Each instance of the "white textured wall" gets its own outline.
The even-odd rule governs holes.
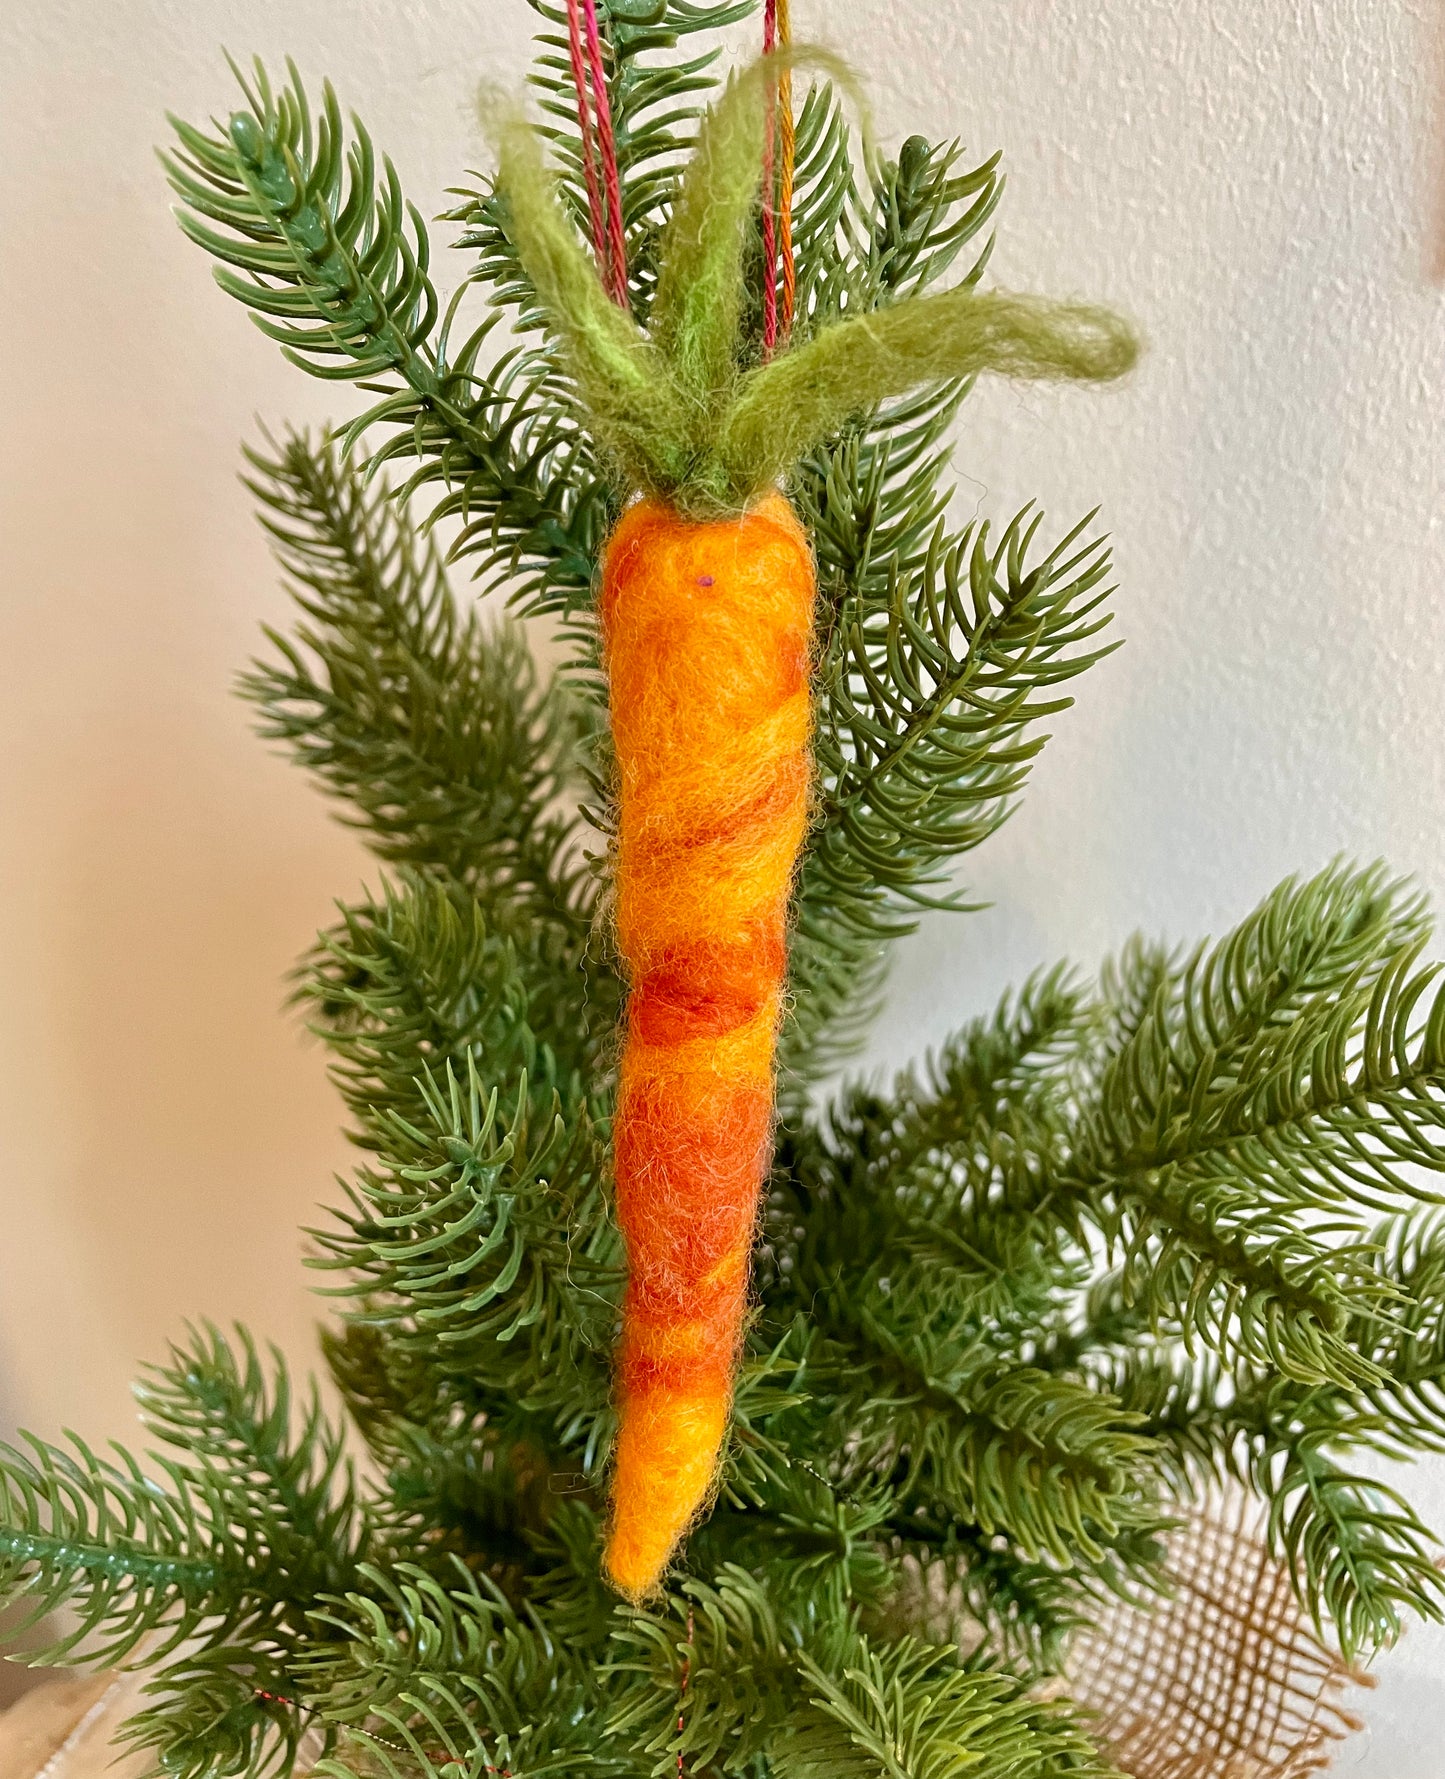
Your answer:
[[[871,1062],[901,1061],[1034,965],[1067,954],[1088,963],[1138,925],[1184,937],[1223,929],[1280,876],[1343,852],[1386,856],[1445,897],[1441,417],[1445,412],[1445,301],[1427,271],[1440,252],[1431,88],[1445,83],[1445,15],[1423,0],[798,0],[799,31],[834,42],[866,72],[884,133],[959,134],[980,152],[1002,147],[1011,174],[995,271],[1003,283],[1113,299],[1140,318],[1153,351],[1128,388],[1102,396],[991,388],[975,399],[959,438],[960,509],[1003,517],[1034,495],[1062,522],[1100,501],[1117,542],[1124,651],[1082,683],[1019,818],[971,867],[991,913],[929,924],[905,949]],[[293,1232],[343,1160],[320,1064],[277,1013],[281,971],[363,867],[296,777],[250,742],[227,681],[279,601],[233,469],[254,415],[322,417],[330,393],[289,371],[210,284],[207,266],[173,229],[151,153],[166,105],[192,117],[230,103],[219,47],[295,56],[313,78],[327,71],[396,158],[413,198],[433,211],[457,168],[481,155],[469,103],[478,76],[519,77],[530,19],[522,0],[55,0],[0,13],[0,277],[4,298],[0,774],[0,1397],[17,1419],[119,1432],[129,1423],[126,1378],[188,1314],[243,1315],[302,1352],[309,1313]],[[1412,1688],[1445,1673],[1445,1639],[1416,1636],[1396,1659],[1363,1773],[1407,1772]],[[1445,1470],[1418,1478],[1419,1496],[1445,1525]]]

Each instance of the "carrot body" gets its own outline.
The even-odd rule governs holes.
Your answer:
[[[617,1208],[630,1266],[616,1376],[620,1415],[607,1568],[622,1591],[639,1598],[656,1584],[674,1547],[711,1492],[728,1414],[747,1301],[749,1266],[761,1188],[770,1163],[776,1039],[785,977],[787,903],[807,819],[811,714],[808,676],[816,577],[805,533],[784,498],[773,493],[739,519],[693,523],[659,501],[644,499],[626,511],[607,549],[601,606],[619,787],[615,922],[631,990],[614,1128]]]

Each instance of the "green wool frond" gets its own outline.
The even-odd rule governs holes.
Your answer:
[[[854,86],[847,68],[835,58],[814,50],[785,50],[736,74],[702,121],[692,155],[682,174],[659,247],[659,279],[648,328],[663,355],[669,372],[704,425],[712,426],[727,406],[737,374],[745,285],[745,242],[759,193],[766,114],[780,66],[824,68],[845,89]]]
[[[859,413],[918,387],[989,372],[1018,379],[1111,381],[1131,369],[1138,355],[1138,340],[1125,322],[1105,308],[964,288],[908,298],[876,312],[841,320],[743,377],[736,397],[721,424],[718,448],[718,487],[738,506],[782,476],[805,452]]]
[[[723,4],[696,4],[691,0],[622,0],[600,11],[602,45],[617,152],[619,190],[634,313],[648,315],[657,281],[657,246],[700,114],[699,98],[711,92],[722,45],[717,33],[753,14],[756,0],[729,0]],[[587,201],[565,7],[552,0],[528,0],[544,22],[527,84],[537,95],[564,202],[580,227],[586,227]],[[529,279],[506,233],[504,208],[485,181],[450,215],[469,226],[458,246],[478,251],[477,273],[497,302],[516,308],[518,325],[529,330],[545,325]]]
[[[592,428],[631,482],[698,518],[740,511],[837,428],[892,396],[988,370],[1014,376],[1107,380],[1125,373],[1137,357],[1137,340],[1124,322],[1107,310],[1000,293],[980,294],[969,284],[837,320],[762,365],[741,364],[741,228],[760,180],[766,93],[780,62],[775,57],[736,76],[708,114],[664,237],[651,333],[607,297],[571,218],[558,200],[535,137],[514,113],[497,126],[501,185],[520,259],[561,346]],[[783,60],[832,63],[814,51],[793,50]]]
[[[632,478],[647,484],[684,476],[690,444],[690,418],[682,391],[674,383],[662,351],[608,295],[570,217],[557,201],[554,178],[544,164],[540,140],[528,121],[498,103],[492,122],[509,219],[520,257],[564,349],[592,430]]]

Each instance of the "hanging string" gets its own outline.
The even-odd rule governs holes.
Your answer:
[[[629,301],[625,238],[621,202],[619,169],[601,46],[596,0],[583,0],[583,7],[592,95],[606,202],[608,255],[603,267],[604,282],[615,301],[624,308]]]
[[[684,1735],[686,1699],[690,1679],[692,1652],[695,1634],[693,1609],[689,1608],[687,1620],[687,1652],[684,1657],[680,1679],[679,1714],[677,1721],[677,1732],[680,1739]],[[686,1779],[683,1752],[679,1746],[676,1761],[677,1779]]]
[[[600,276],[612,299],[625,307],[628,302],[628,278],[618,159],[605,72],[596,0],[567,0],[570,63],[576,92],[584,177],[587,190],[590,228]]]
[[[796,301],[796,270],[793,237],[793,208],[795,165],[795,121],[793,111],[793,83],[791,67],[785,67],[779,80],[779,109],[781,129],[780,171],[778,184],[779,250],[782,292],[780,334],[785,345],[791,331]],[[777,37],[779,45],[785,49],[791,44],[790,0],[777,0]]]
[[[763,249],[763,357],[771,358],[781,338],[785,342],[791,327],[795,303],[796,281],[792,226],[795,148],[791,69],[784,68],[771,94],[765,122],[762,225]],[[764,54],[771,54],[791,42],[789,0],[764,0]],[[779,287],[781,283],[781,325],[779,311]]]
[[[577,101],[577,111],[585,185],[587,193],[590,226],[594,249],[600,270],[607,264],[606,228],[588,90],[588,80],[584,55],[581,19],[578,0],[568,0],[569,47],[572,72]]]
[[[763,297],[762,349],[765,361],[771,358],[776,347],[778,332],[776,215],[777,197],[775,168],[777,96],[775,89],[769,95],[765,124],[762,191]],[[766,0],[764,12],[764,55],[770,55],[776,50],[778,22],[777,0]]]

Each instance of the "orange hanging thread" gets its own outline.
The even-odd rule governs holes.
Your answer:
[[[637,1598],[653,1586],[671,1551],[708,1499],[726,1426],[746,1310],[751,1247],[771,1150],[774,1054],[785,977],[787,903],[809,810],[809,663],[816,576],[806,535],[786,500],[771,493],[741,518],[691,522],[657,499],[643,499],[625,513],[606,552],[601,605],[618,771],[617,930],[631,988],[614,1131],[617,1208],[630,1263],[618,1372],[620,1415],[607,1568],[623,1592]]]
[[[780,343],[785,344],[791,330],[796,294],[796,271],[793,247],[792,208],[794,187],[795,129],[792,107],[792,68],[785,66],[770,94],[766,116],[763,161],[762,209],[763,285],[762,355],[765,361],[772,358]],[[770,55],[791,43],[789,0],[766,0],[764,12],[764,55]]]
[[[766,113],[763,161],[761,228],[763,256],[762,292],[762,354],[765,361],[771,358],[776,348],[778,335],[777,196],[776,155],[777,115],[777,92],[775,86],[769,94]],[[777,0],[765,0],[764,17],[764,56],[773,54],[777,46]]]
[[[793,87],[791,66],[785,66],[778,82],[778,110],[780,122],[780,146],[777,206],[779,222],[779,257],[781,285],[780,341],[785,346],[791,333],[796,303],[796,268],[793,237],[793,208],[796,149],[796,129],[793,111]],[[784,50],[791,45],[790,0],[777,0],[777,42]]]

